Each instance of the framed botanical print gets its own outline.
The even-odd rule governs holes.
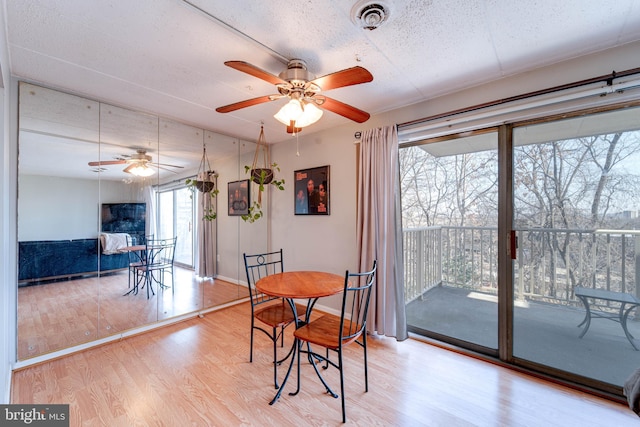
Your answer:
[[[295,215],[330,215],[330,167],[327,165],[313,168],[294,171]]]

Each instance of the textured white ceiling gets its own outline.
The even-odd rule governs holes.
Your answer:
[[[354,24],[350,15],[356,0],[233,0],[135,0],[5,0],[11,74],[24,79],[172,119],[228,135],[255,140],[262,120],[270,143],[287,138],[284,127],[271,117],[284,101],[276,101],[224,114],[216,113],[215,107],[277,92],[272,85],[223,65],[226,60],[244,60],[276,75],[285,68],[286,58],[303,58],[314,75],[320,76],[360,64],[374,74],[373,82],[329,91],[327,95],[366,111],[372,115],[574,57],[640,40],[640,0],[381,0],[390,10],[389,20],[377,30],[367,31]],[[347,119],[327,111],[323,118],[304,132],[313,132],[346,123]]]

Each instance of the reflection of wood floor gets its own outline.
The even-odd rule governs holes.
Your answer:
[[[247,288],[219,280],[198,280],[192,270],[176,267],[175,290],[173,295],[171,288],[160,290],[154,287],[156,294],[147,299],[146,289],[141,289],[137,295],[122,296],[128,291],[128,270],[106,275],[23,287],[18,288],[18,359],[20,360],[105,337],[136,327],[172,317],[196,311],[204,307],[212,307],[248,296]]]
[[[262,334],[256,334],[253,363],[249,363],[250,304],[244,303],[175,324],[16,371],[12,380],[11,403],[32,404],[66,403],[70,405],[70,426],[340,426],[341,422],[340,400],[327,394],[306,359],[301,367],[301,391],[296,397],[288,395],[296,389],[295,370],[279,401],[272,406],[267,403],[274,395],[271,342]],[[362,350],[355,344],[345,349],[345,391],[348,425],[363,426],[636,426],[639,418],[626,406],[586,394],[505,368],[411,339],[402,342],[371,337],[368,341],[369,392],[365,393]],[[338,373],[333,368],[322,373],[332,388],[340,390]],[[287,328],[282,356],[292,342],[292,328]],[[278,372],[283,377],[285,365]]]

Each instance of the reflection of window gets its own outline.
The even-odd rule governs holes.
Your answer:
[[[158,199],[158,238],[168,238],[177,237],[175,253],[175,262],[181,264],[191,267],[194,265],[193,257],[194,249],[193,228],[194,202],[191,191],[185,187],[160,192]]]
[[[157,238],[163,239],[173,237],[174,235],[174,191],[159,192],[158,213],[158,234]]]

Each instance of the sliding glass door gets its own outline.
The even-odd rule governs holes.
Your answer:
[[[606,108],[502,126],[499,132],[485,130],[437,137],[403,145],[400,150],[406,308],[410,331],[499,358],[506,362],[621,396],[622,385],[638,366],[640,354],[640,276],[640,107]]]
[[[514,301],[513,354],[517,358],[612,385],[621,386],[638,366],[640,345],[630,336],[640,337],[640,323],[632,310],[626,319],[620,316],[621,301],[640,297],[638,282],[640,275],[640,222],[638,216],[640,202],[640,108],[631,108],[515,127],[514,132],[513,172],[514,224],[519,243],[514,268]],[[582,300],[581,294],[594,295]]]
[[[403,234],[405,261],[405,290],[408,327],[411,331],[471,347],[481,347],[490,352],[498,352],[498,292],[496,271],[497,261],[497,222],[498,188],[497,134],[494,129],[465,135],[454,135],[449,138],[418,143],[400,150]]]

